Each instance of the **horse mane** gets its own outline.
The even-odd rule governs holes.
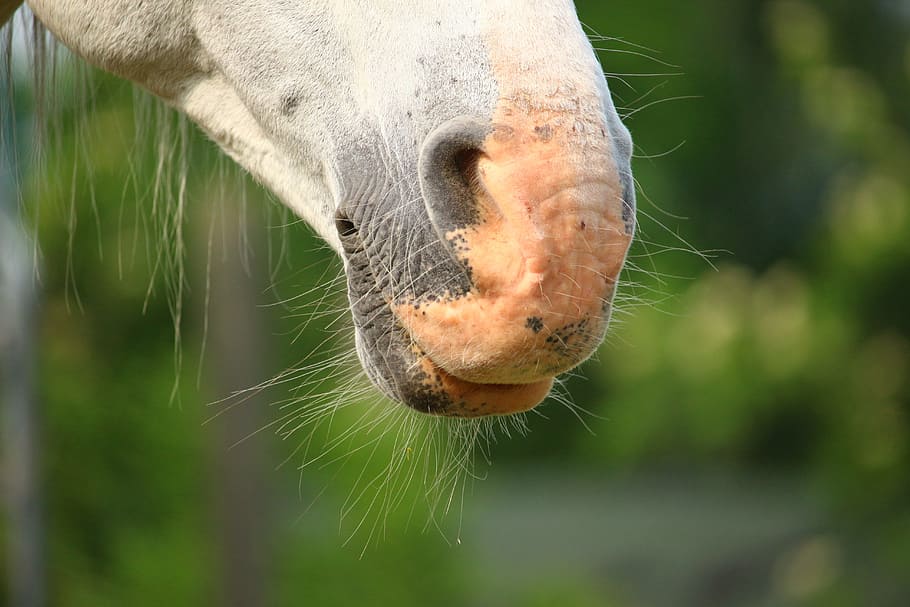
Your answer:
[[[94,109],[96,70],[60,44],[26,6],[0,27],[0,167],[9,168],[16,209],[26,233],[33,232],[41,211],[40,202],[50,187],[45,180],[29,177],[45,174],[49,167],[49,155],[64,148],[62,132],[69,127],[64,120],[65,110],[71,109],[74,118],[73,169],[88,186],[90,207],[97,225],[100,221],[92,180],[90,119]],[[124,198],[134,195],[138,206],[146,206],[143,223],[151,271],[146,297],[146,307],[159,280],[163,283],[173,321],[176,376],[182,366],[181,339],[184,294],[186,285],[184,232],[191,133],[188,120],[151,95],[133,86],[133,143]],[[76,201],[77,182],[74,177],[69,196],[66,225],[69,245],[66,275],[67,296],[81,307],[76,280],[72,273],[73,244],[76,227],[75,215],[86,201]],[[17,131],[17,110],[27,103],[32,114],[26,128],[29,132],[24,139]],[[40,245],[37,238],[32,238],[34,273],[40,278]],[[143,166],[154,166],[152,177],[141,175]],[[175,383],[172,399],[176,397],[179,384]],[[31,193],[27,202],[24,193],[27,188]],[[139,142],[154,142],[151,148]]]
[[[16,154],[15,121],[15,107],[17,92],[17,81],[14,62],[16,35],[17,31],[24,31],[24,43],[27,53],[28,69],[32,74],[31,93],[33,97],[35,112],[43,114],[46,106],[49,72],[53,72],[56,65],[55,44],[49,41],[49,34],[42,24],[26,8],[12,15],[5,23],[0,24],[0,85],[4,93],[0,102],[5,119],[0,122],[0,150],[10,149]],[[35,144],[44,144],[45,138],[36,138]],[[43,128],[35,132],[47,133]],[[20,28],[15,27],[18,19]],[[36,119],[36,123],[43,123]]]

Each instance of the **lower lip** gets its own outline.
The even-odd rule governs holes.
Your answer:
[[[451,399],[453,404],[438,414],[455,417],[479,417],[493,415],[508,415],[530,410],[542,402],[548,395],[553,385],[554,377],[527,384],[490,384],[476,383],[464,380],[450,374],[429,361],[434,367],[442,382],[442,388]]]

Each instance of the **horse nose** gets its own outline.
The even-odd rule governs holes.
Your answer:
[[[420,185],[432,226],[469,277],[473,288],[468,294],[399,304],[396,312],[416,343],[445,372],[467,381],[500,384],[536,383],[574,367],[594,351],[605,331],[616,282],[632,237],[625,218],[623,182],[605,123],[602,119],[546,115],[515,116],[507,123],[493,124],[470,118],[458,118],[442,124],[424,141],[419,164]]]

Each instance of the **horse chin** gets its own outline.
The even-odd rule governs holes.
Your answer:
[[[543,401],[552,389],[556,376],[539,376],[532,381],[498,382],[473,381],[460,376],[438,364],[417,345],[400,326],[396,329],[379,331],[387,340],[379,342],[371,338],[369,329],[358,328],[355,332],[356,349],[364,370],[374,385],[389,398],[420,413],[443,417],[472,418],[520,413],[532,409]]]

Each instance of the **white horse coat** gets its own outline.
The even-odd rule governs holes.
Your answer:
[[[191,118],[238,163],[268,186],[344,258],[359,357],[373,382],[392,398],[424,412],[457,416],[511,413],[535,406],[548,394],[555,376],[581,363],[599,345],[606,329],[616,282],[634,231],[634,193],[630,169],[631,141],[613,106],[603,74],[569,0],[28,0],[27,4],[53,35],[89,62],[139,84]],[[19,3],[0,0],[0,24]]]

